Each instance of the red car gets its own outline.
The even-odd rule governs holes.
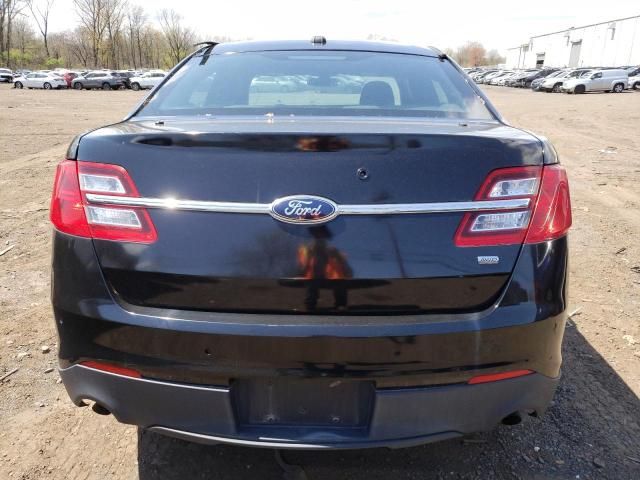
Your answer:
[[[68,88],[71,88],[73,79],[77,77],[78,75],[77,73],[73,72],[68,72],[64,74],[63,77],[66,82]]]

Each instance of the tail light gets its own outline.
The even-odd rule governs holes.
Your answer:
[[[572,223],[569,190],[566,172],[560,164],[541,167],[519,167],[500,169],[491,172],[475,196],[475,200],[494,200],[526,198],[530,199],[529,206],[523,209],[495,212],[477,212],[465,214],[455,235],[455,246],[464,247],[491,246],[541,242],[561,237],[567,232]]]
[[[50,216],[53,224],[57,230],[73,235],[97,239],[141,243],[153,243],[157,238],[156,230],[147,211],[142,208],[119,207],[107,205],[94,205],[87,201],[85,193],[92,193],[132,197],[140,197],[132,180],[125,169],[117,165],[65,160],[58,165],[51,204]]]

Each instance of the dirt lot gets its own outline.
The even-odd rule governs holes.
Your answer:
[[[418,478],[640,479],[640,134],[640,93],[569,96],[493,87],[486,91],[511,123],[547,135],[554,142],[571,176],[574,211],[571,273],[572,311],[579,308],[566,332],[564,375],[553,406],[544,418],[459,440],[396,451],[316,452],[286,452],[286,461],[302,466],[309,479],[341,478],[360,479]],[[145,433],[70,404],[56,373],[56,337],[49,304],[49,271],[50,229],[46,214],[55,165],[63,157],[67,144],[77,132],[121,118],[144,94],[140,92],[14,91],[4,85],[0,86],[0,344],[0,377],[16,368],[20,369],[0,383],[0,479],[203,478],[284,478],[272,451],[225,447],[204,447]]]

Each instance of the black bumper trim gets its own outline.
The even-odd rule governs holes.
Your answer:
[[[364,436],[350,436],[319,430],[300,430],[298,435],[280,427],[264,428],[260,433],[245,431],[237,427],[230,394],[227,388],[197,386],[131,378],[75,365],[59,371],[71,399],[77,404],[86,399],[95,401],[113,413],[118,420],[169,435],[201,443],[226,443],[274,448],[325,449],[380,447],[401,447],[441,440],[472,432],[492,430],[505,416],[517,411],[544,413],[555,392],[558,380],[538,374],[497,382],[477,385],[455,385],[421,388],[376,390],[375,405],[369,428]]]

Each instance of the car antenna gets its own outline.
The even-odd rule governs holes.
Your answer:
[[[194,44],[194,47],[205,46],[207,47],[204,51],[199,65],[203,65],[207,62],[212,51],[219,43],[220,42],[208,41],[204,41],[206,42],[202,42]]]

